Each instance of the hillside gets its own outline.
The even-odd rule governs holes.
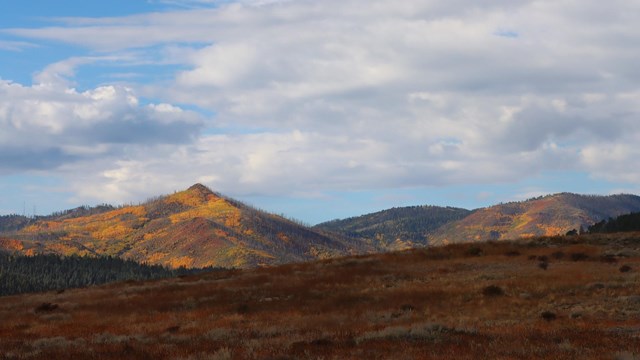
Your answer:
[[[15,231],[23,228],[28,225],[31,221],[28,217],[14,214],[12,215],[4,215],[0,216],[0,233],[7,232]]]
[[[335,220],[316,225],[315,228],[339,233],[354,238],[365,239],[385,248],[394,248],[398,249],[427,244],[429,235],[434,231],[447,223],[461,219],[469,215],[470,211],[465,209],[449,207],[427,206],[412,206],[391,209],[341,220]]]
[[[112,208],[105,206],[61,213],[56,216],[40,218],[17,231],[3,236],[0,247],[25,254],[52,253],[66,255],[109,255],[142,262],[173,267],[246,267],[312,260],[328,257],[366,252],[373,249],[358,241],[310,229],[278,216],[260,211],[215,193],[202,185],[196,184],[187,190],[159,198],[141,205]]]
[[[562,193],[532,199],[525,201],[497,205],[477,210],[461,220],[446,224],[435,232],[430,240],[430,244],[434,245],[461,242],[471,242],[476,241],[514,239],[519,237],[548,236],[563,234],[573,229],[587,228],[600,220],[625,214],[640,211],[640,197],[632,195],[591,196],[566,193]]]
[[[638,294],[640,279],[640,233],[531,239],[519,242],[461,244],[366,256],[343,258],[249,270],[233,270],[153,281],[132,281],[89,288],[0,298],[0,353],[2,358],[57,359],[362,359],[636,359],[640,352],[640,298]]]

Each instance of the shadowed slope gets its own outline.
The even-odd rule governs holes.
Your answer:
[[[346,236],[370,241],[383,248],[402,249],[427,244],[431,233],[443,225],[464,218],[472,212],[465,209],[450,207],[426,206],[412,206],[406,207],[394,208],[360,216],[341,220],[335,220],[316,225],[314,228],[340,233]]]

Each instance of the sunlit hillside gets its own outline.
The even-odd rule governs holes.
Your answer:
[[[50,217],[38,220],[10,235],[6,235],[0,244],[3,248],[25,254],[45,253],[89,255],[112,255],[147,263],[165,265],[171,267],[204,267],[209,266],[232,267],[245,267],[311,260],[370,251],[369,247],[361,242],[312,230],[287,219],[260,211],[215,193],[202,185],[196,184],[189,189],[142,204],[111,209],[87,215]]]
[[[430,239],[429,244],[434,245],[461,242],[466,242],[513,239],[521,237],[548,236],[563,234],[574,229],[578,231],[582,228],[586,229],[598,221],[628,213],[640,211],[640,197],[633,195],[589,196],[565,193],[531,199],[526,201],[502,204],[476,210],[468,216],[458,221],[448,223],[434,232]]]

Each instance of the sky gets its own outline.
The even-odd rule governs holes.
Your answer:
[[[198,183],[262,209],[313,224],[399,206],[434,205],[474,208],[564,191],[589,194],[640,193],[640,2],[624,0],[485,0],[475,1],[395,0],[122,0],[100,1],[58,0],[1,1],[0,6],[0,214],[46,214],[83,205],[138,203],[155,196],[172,193]]]

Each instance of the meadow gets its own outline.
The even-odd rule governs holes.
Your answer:
[[[230,270],[151,281],[130,281],[86,288],[0,298],[0,358],[7,359],[359,359],[605,359],[629,360],[640,358],[640,233],[627,233],[536,238],[513,241],[461,244],[372,255],[348,257],[246,270]]]

